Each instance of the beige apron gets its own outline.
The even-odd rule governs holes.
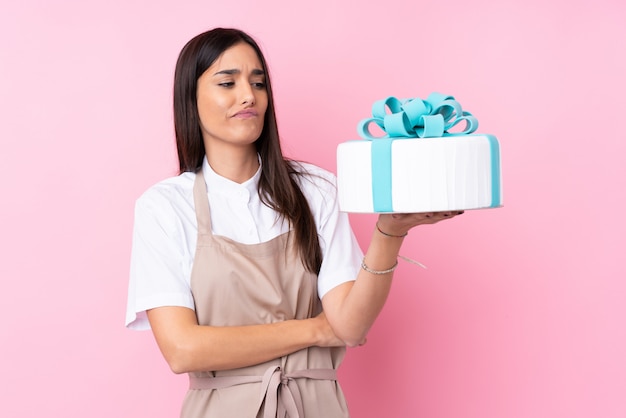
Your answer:
[[[306,319],[321,313],[321,303],[317,295],[316,276],[306,271],[296,252],[293,240],[285,233],[267,242],[250,245],[238,243],[225,237],[212,235],[207,189],[201,170],[196,176],[194,188],[194,200],[198,225],[198,240],[191,278],[191,286],[199,325],[234,326],[272,323],[292,319]],[[311,347],[265,363],[239,369],[190,373],[190,388],[186,395],[181,414],[181,418],[285,418],[330,418],[349,417],[344,396],[336,379],[336,370],[345,355],[345,348]]]

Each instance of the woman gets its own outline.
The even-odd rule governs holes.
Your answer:
[[[282,155],[276,123],[270,79],[264,57],[253,39],[239,30],[218,28],[196,36],[182,50],[176,66],[174,88],[174,113],[180,175],[154,185],[137,200],[127,318],[128,328],[151,329],[164,356],[174,373],[189,373],[191,383],[182,408],[182,417],[346,417],[349,413],[335,374],[347,346],[361,345],[387,298],[400,247],[409,229],[453,217],[456,213],[380,215],[364,257],[351,231],[347,215],[338,211],[333,175],[313,165],[287,160]]]

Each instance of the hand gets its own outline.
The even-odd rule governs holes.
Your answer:
[[[378,221],[378,227],[387,234],[401,236],[405,234],[412,228],[419,225],[434,224],[443,220],[451,219],[456,216],[463,214],[465,211],[443,211],[441,212],[411,213],[401,214],[397,213],[389,214],[380,214]]]

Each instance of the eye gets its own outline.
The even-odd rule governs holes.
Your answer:
[[[251,83],[253,87],[260,90],[265,89],[266,85],[265,82],[253,82]]]
[[[226,87],[224,88],[229,88],[233,86],[234,86],[235,83],[233,82],[222,82],[217,84],[219,85],[217,86]]]

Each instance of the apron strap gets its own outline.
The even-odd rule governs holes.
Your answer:
[[[257,414],[265,403],[264,418],[284,417],[293,418],[304,418],[302,397],[295,379],[305,378],[319,380],[337,380],[336,369],[310,369],[297,371],[290,373],[284,373],[280,366],[270,366],[265,372],[263,376],[230,376],[202,377],[190,376],[190,389],[207,390],[224,388],[242,384],[261,382],[261,391]]]
[[[198,235],[203,234],[212,235],[211,222],[206,184],[204,178],[202,168],[196,174],[193,191],[194,197],[194,202],[198,228]]]

